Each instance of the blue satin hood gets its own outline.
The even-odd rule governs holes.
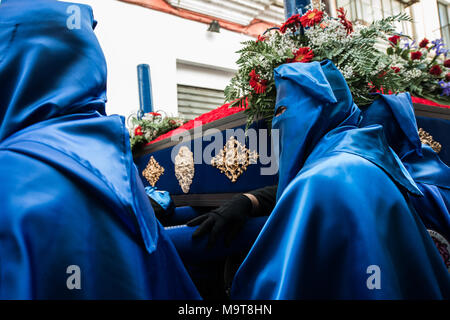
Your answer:
[[[380,95],[376,101],[364,111],[361,126],[376,124],[381,124],[386,137],[390,145],[401,159],[404,165],[425,197],[411,198],[413,205],[427,229],[437,232],[445,238],[450,240],[450,217],[449,213],[450,203],[450,169],[429,146],[421,143],[419,136],[411,98],[408,92],[396,95]],[[448,257],[443,253],[444,260],[449,264]]]
[[[56,1],[12,0],[0,4],[0,181],[0,262],[0,299],[196,299],[200,298],[173,245],[156,219],[132,158],[128,134],[123,116],[105,116],[106,86],[106,62],[93,30],[95,24],[91,8],[85,5]],[[77,265],[81,271],[82,290],[71,290],[66,283],[67,277],[66,268],[71,265]],[[67,26],[73,14],[80,19],[74,28]]]
[[[68,8],[73,4],[47,0],[34,1],[26,0],[12,0],[2,2],[0,6],[0,81],[0,141],[18,131],[35,123],[64,115],[96,111],[105,115],[106,87],[106,64],[104,56],[93,30],[95,23],[92,10],[88,5],[76,4],[79,9],[80,28],[71,30],[67,26],[67,22],[72,13]],[[42,9],[43,3],[51,4]],[[86,73],[86,65],[90,66]],[[45,74],[45,80],[40,76]]]
[[[317,143],[327,132],[340,126],[351,125],[358,125],[360,111],[353,102],[351,93],[342,75],[330,60],[326,60],[322,62],[302,63],[293,63],[285,64],[275,69],[275,80],[277,91],[277,98],[275,110],[275,115],[279,107],[286,106],[286,111],[282,114],[273,118],[272,129],[278,129],[280,138],[279,184],[278,185],[277,198],[279,198],[285,188],[296,175]]]
[[[415,181],[450,189],[450,170],[447,165],[442,162],[437,154],[428,145],[422,145],[420,140],[412,102],[409,93],[402,93],[395,95],[386,95],[378,94],[379,98],[363,111],[363,115],[360,125],[362,127],[377,124],[382,125],[385,136],[390,146],[401,159]]]
[[[395,95],[388,95],[378,94],[379,97],[363,112],[363,116],[360,125],[365,126],[375,124],[383,125],[385,134],[389,144],[400,158],[410,153],[415,153],[420,156],[422,155],[421,148],[421,142],[419,136],[413,108],[411,98],[409,93],[402,93]]]
[[[410,195],[422,196],[421,192],[393,150],[389,147],[381,124],[357,128],[359,113],[352,101],[348,88],[339,72],[329,61],[320,63],[284,65],[276,70],[277,107],[286,106],[286,111],[273,120],[274,128],[280,128],[281,151],[279,192],[276,205],[247,256],[237,272],[233,282],[231,294],[232,299],[446,299],[450,296],[450,277],[434,244],[410,203]],[[380,286],[375,291],[367,283],[370,267],[377,267],[382,273]]]

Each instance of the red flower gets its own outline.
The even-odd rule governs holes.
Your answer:
[[[418,51],[413,51],[415,52],[411,52],[411,59],[413,60],[417,60],[421,58],[422,56],[422,52]]]
[[[258,35],[258,37],[256,41],[256,43],[261,42],[266,40],[266,37],[262,35]]]
[[[387,71],[380,71],[379,75],[378,73],[378,78],[383,78],[387,73]]]
[[[152,117],[161,116],[161,114],[156,112],[150,112],[147,114],[154,116]]]
[[[300,21],[303,27],[312,26],[313,26],[321,21],[324,13],[323,11],[319,11],[318,9],[314,9],[306,12],[300,19]]]
[[[286,20],[286,22],[280,27],[280,31],[281,33],[285,33],[286,32],[288,28],[291,28],[293,32],[299,27],[301,23],[300,20],[300,16],[299,14],[295,14]]]
[[[429,40],[426,38],[425,38],[419,43],[419,47],[422,48],[426,48],[429,43]]]
[[[267,87],[267,80],[262,80],[260,79],[260,75],[258,75],[254,69],[249,73],[250,78],[249,85],[254,89],[257,94],[260,94],[265,92]]]
[[[142,136],[143,134],[141,126],[137,126],[134,130],[134,135],[137,136]]]
[[[400,72],[400,68],[398,67],[391,67],[391,68],[394,72],[395,73],[399,73]]]
[[[448,81],[449,83],[450,79],[450,73],[447,73],[445,77],[446,81]]]
[[[392,43],[390,44],[397,45],[401,38],[400,36],[396,35],[393,36],[388,38],[388,40]]]
[[[293,52],[294,56],[294,58],[290,59],[287,60],[288,63],[294,62],[298,62],[305,63],[310,62],[314,56],[314,54],[312,50],[308,47],[302,47]]]
[[[344,8],[340,7],[342,8],[337,9],[338,14],[338,18],[339,18],[341,23],[345,28],[347,32],[347,35],[351,34],[353,31],[353,26],[351,21],[349,21],[346,17],[346,13],[344,10]]]
[[[444,61],[444,65],[445,67],[450,68],[450,59],[448,59]]]
[[[438,65],[434,65],[434,66],[430,68],[429,73],[433,75],[439,76],[442,72],[442,70],[440,66]]]

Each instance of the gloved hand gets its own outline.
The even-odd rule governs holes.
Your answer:
[[[231,242],[241,230],[251,213],[253,209],[252,201],[246,196],[241,194],[235,196],[228,202],[220,207],[215,209],[188,222],[186,226],[195,226],[200,225],[193,234],[193,238],[197,238],[209,233],[208,246],[210,249],[216,242],[219,235],[224,234],[225,238],[225,245],[229,246]]]

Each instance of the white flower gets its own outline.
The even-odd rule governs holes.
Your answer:
[[[412,69],[403,73],[403,75],[405,79],[405,81],[410,81],[417,78],[421,77],[422,73],[419,69]]]

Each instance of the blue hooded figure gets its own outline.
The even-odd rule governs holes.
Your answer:
[[[416,298],[439,299],[450,297],[450,277],[433,242],[408,200],[408,196],[420,196],[421,193],[395,153],[391,151],[384,136],[382,125],[358,128],[360,112],[352,100],[350,91],[342,75],[330,61],[286,64],[275,69],[275,80],[277,91],[276,113],[272,123],[273,130],[279,130],[280,144],[279,185],[276,205],[249,253],[237,272],[232,289],[233,299],[412,299]]]
[[[409,92],[396,95],[382,95],[364,111],[361,126],[379,124],[383,125],[386,138],[392,148],[400,158],[424,196],[411,198],[414,207],[437,245],[446,266],[450,270],[450,192],[450,169],[428,145],[422,145],[420,140],[412,103]]]
[[[85,5],[53,1],[9,0],[0,4],[0,226],[0,299],[196,299],[200,297],[173,246],[156,220],[133,162],[129,146],[129,137],[122,116],[105,116],[106,86],[106,62],[93,30],[95,24],[91,8]]]

